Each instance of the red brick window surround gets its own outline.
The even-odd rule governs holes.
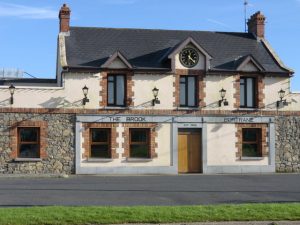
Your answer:
[[[94,143],[92,142],[91,133],[92,129],[108,129],[109,131],[109,139],[110,139],[108,144],[110,149],[109,150],[109,156],[103,157],[104,158],[109,158],[114,159],[118,158],[118,154],[117,154],[116,150],[118,146],[117,142],[118,134],[116,129],[118,125],[117,123],[84,123],[82,124],[83,128],[82,135],[83,141],[82,145],[83,151],[82,157],[86,159],[88,158],[92,158],[91,152],[91,148],[92,144],[99,145],[101,145],[101,143]]]
[[[264,92],[265,86],[264,82],[263,75],[244,74],[242,75],[240,74],[235,76],[234,87],[235,92],[233,98],[234,96],[235,101],[234,104],[234,108],[238,108],[237,109],[241,108],[240,97],[241,92],[240,87],[241,78],[254,78],[255,82],[254,98],[254,102],[255,106],[254,108],[263,109],[265,106],[264,102],[265,96]]]
[[[243,156],[243,143],[247,143],[246,140],[243,140],[243,131],[248,130],[246,129],[253,130],[257,130],[258,132],[257,131],[259,141],[258,146],[260,154],[258,157],[264,157],[268,156],[268,146],[267,139],[268,135],[267,128],[268,127],[267,124],[235,124],[236,128],[236,134],[237,140],[236,144],[237,150],[236,156],[239,160],[240,159],[245,156]],[[255,142],[254,140],[251,142]]]
[[[158,146],[157,140],[157,133],[156,128],[157,124],[155,123],[125,123],[123,124],[124,130],[122,136],[124,139],[124,143],[123,141],[122,147],[124,150],[124,154],[123,152],[122,157],[130,158],[130,138],[131,132],[130,134],[130,129],[148,129],[149,134],[148,141],[149,147],[149,151],[148,158],[152,159],[157,157],[156,149]]]
[[[134,97],[133,88],[134,84],[133,77],[133,71],[131,70],[108,70],[101,72],[100,86],[101,88],[100,95],[101,99],[99,103],[100,107],[105,107],[109,106],[108,101],[108,76],[111,75],[124,75],[125,77],[125,103],[124,107],[134,106],[133,105],[133,95]]]
[[[11,152],[10,156],[12,159],[25,158],[23,159],[30,158],[36,158],[45,159],[47,156],[46,148],[47,148],[47,138],[48,133],[47,129],[48,123],[45,121],[21,121],[19,122],[13,122],[11,123],[10,132],[10,144]],[[37,148],[37,152],[33,157],[32,155],[24,156],[24,155],[20,150],[23,146],[29,147],[29,146]],[[23,140],[21,138],[22,132],[28,132],[33,134],[34,135],[38,135],[35,137],[29,137]]]
[[[196,78],[196,107],[205,107],[206,105],[204,100],[206,96],[205,91],[205,83],[204,79],[205,75],[205,71],[201,70],[180,69],[176,69],[174,77],[175,79],[173,86],[175,89],[173,95],[174,99],[175,97],[175,101],[173,104],[174,107],[180,108],[180,77],[185,76],[195,76]]]

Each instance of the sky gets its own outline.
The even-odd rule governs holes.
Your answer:
[[[67,3],[71,9],[71,26],[130,28],[140,28],[219,31],[244,32],[244,0],[64,0],[0,0],[0,68],[18,68],[40,78],[54,78],[56,69],[57,38],[59,25],[58,12],[63,3]],[[300,0],[248,0],[247,17],[260,10],[266,17],[265,37],[287,67],[292,68],[295,72],[291,82],[291,90],[300,92],[300,60],[298,55],[300,51]]]

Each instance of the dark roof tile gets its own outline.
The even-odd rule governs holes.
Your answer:
[[[109,57],[117,51],[121,52],[134,68],[159,68],[166,69],[171,65],[164,60],[170,52],[183,41],[191,36],[208,54],[212,56],[211,65],[211,69],[233,70],[233,61],[243,56],[252,55],[265,70],[269,72],[287,72],[276,63],[272,56],[261,42],[257,41],[255,37],[251,34],[247,33],[219,32],[197,31],[165,30],[137,29],[96,28],[80,27],[71,27],[70,32],[70,36],[66,37],[67,62],[70,67],[82,67],[86,66],[93,67],[99,67],[106,62]]]

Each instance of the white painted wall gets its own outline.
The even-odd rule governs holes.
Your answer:
[[[218,109],[223,110],[232,110],[235,100],[233,96],[235,92],[233,85],[235,81],[233,77],[234,76],[209,75],[204,78],[206,85],[204,92],[206,93],[206,97],[205,100],[206,106],[203,110],[210,110],[214,109],[214,110]],[[226,106],[222,105],[220,108],[217,102],[221,99],[219,91],[223,88],[227,91],[225,97],[230,105]]]
[[[135,74],[133,77],[134,85],[133,90],[135,95],[134,98],[134,104],[135,108],[156,109],[173,109],[173,102],[176,100],[173,96],[173,92],[175,91],[175,87],[173,87],[173,82],[174,84],[175,79],[173,75],[141,74]],[[152,108],[151,101],[153,97],[152,89],[156,86],[159,90],[158,99],[160,100],[160,104],[157,104]]]
[[[89,89],[88,97],[90,100],[90,102],[86,104],[85,108],[99,108],[99,93],[100,89],[99,80],[99,74],[87,74],[73,73],[69,73],[64,76],[63,82],[63,87],[27,87],[17,86],[15,91],[14,98],[14,104],[11,106],[9,102],[10,96],[8,86],[2,86],[0,89],[0,107],[6,107],[29,108],[83,108],[81,101],[83,97],[82,88],[86,85]]]
[[[264,101],[267,110],[277,109],[276,108],[276,103],[279,99],[278,91],[282,89],[285,91],[286,91],[286,95],[289,95],[290,90],[289,89],[289,78],[273,77],[266,77],[264,78],[265,88],[265,103]]]
[[[122,133],[124,129],[120,123],[117,128],[117,132],[119,135],[117,142],[119,145],[117,149],[117,153],[119,153],[119,158],[114,160],[110,162],[89,162],[85,159],[81,158],[81,167],[117,167],[124,166],[128,167],[147,166],[170,166],[171,164],[171,125],[167,123],[161,123],[156,129],[158,135],[156,138],[156,142],[158,143],[158,147],[156,148],[156,152],[158,156],[151,161],[147,162],[128,162],[125,157],[122,157],[122,153],[124,153],[124,148],[122,148],[122,143],[124,143],[124,137],[122,137]],[[84,141],[81,133],[81,146]],[[81,152],[80,157],[82,157],[83,150],[81,147]]]
[[[63,79],[63,87],[57,87],[54,83],[52,87],[40,87],[35,85],[31,86],[17,86],[14,95],[14,104],[11,106],[9,101],[10,97],[8,86],[0,86],[0,107],[33,108],[84,108],[81,101],[83,97],[82,88],[85,84],[89,89],[88,97],[91,101],[86,104],[85,108],[92,109],[98,109],[101,98],[99,93],[102,88],[100,82],[101,77],[100,73],[95,74],[89,73],[65,73]],[[173,96],[175,89],[173,86],[174,78],[173,74],[134,74],[133,79],[134,83],[133,90],[135,94],[133,101],[136,109],[174,109],[173,104],[175,100]],[[234,82],[234,77],[230,75],[226,76],[214,75],[209,75],[204,78],[206,85],[205,91],[206,97],[204,100],[207,106],[203,110],[234,110],[233,105],[235,101],[233,97],[235,91],[233,87]],[[286,95],[285,99],[289,102],[288,106],[281,107],[279,111],[300,111],[300,93],[290,93],[290,79],[279,77],[264,77],[265,88],[264,92],[265,96],[264,102],[266,107],[262,110],[277,110],[276,103],[279,99],[278,92],[281,88],[286,91]],[[218,102],[220,98],[219,90],[222,88],[227,90],[225,98],[229,101],[229,106],[224,106],[218,107]],[[156,87],[160,90],[158,97],[161,103],[152,107],[151,102],[153,98],[152,88]]]
[[[291,93],[290,90],[290,78],[274,77],[267,77],[264,79],[265,85],[265,101],[266,109],[268,110],[272,110],[272,109],[276,110],[276,103],[279,99],[278,91],[282,89],[285,91],[285,95],[284,99],[286,99],[288,103],[288,105],[283,107],[280,107],[279,111],[293,111],[300,110],[300,94],[298,93]]]
[[[233,166],[238,165],[268,165],[268,157],[266,157],[262,160],[241,160],[237,159],[236,155],[237,149],[235,145],[237,141],[237,137],[235,137],[236,129],[234,124],[207,124],[207,166],[220,165],[229,165]]]

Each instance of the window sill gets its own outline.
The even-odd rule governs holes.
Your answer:
[[[90,162],[101,162],[105,163],[106,162],[111,162],[114,160],[110,158],[88,158],[87,161]]]
[[[201,109],[198,107],[177,107],[177,110],[181,110],[184,111],[188,110],[193,111]]]
[[[256,111],[260,109],[256,108],[238,108],[238,110],[245,111]]]
[[[129,107],[126,106],[105,106],[104,109],[125,109]]]
[[[265,158],[263,157],[241,157],[240,159],[244,161],[256,160],[259,161],[257,160],[262,160]]]
[[[150,158],[126,158],[126,161],[129,162],[149,162],[153,160]]]
[[[43,160],[40,158],[15,158],[14,161],[19,162],[39,162]]]

